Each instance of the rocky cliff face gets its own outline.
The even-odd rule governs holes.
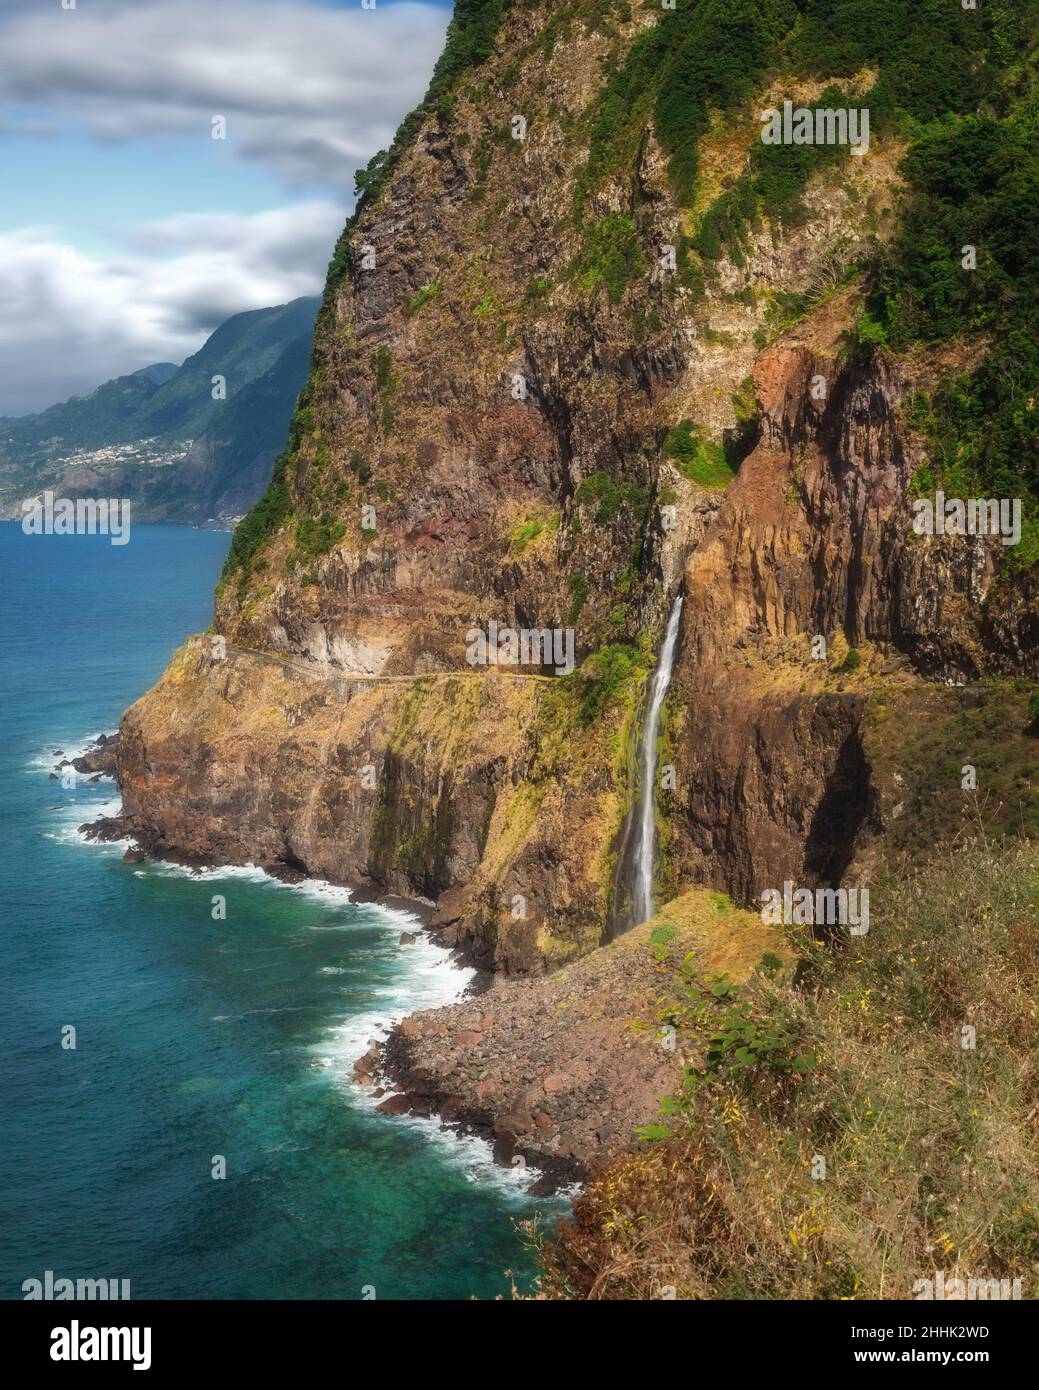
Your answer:
[[[909,485],[924,453],[905,416],[914,391],[931,384],[942,363],[847,353],[842,342],[853,313],[853,293],[839,295],[757,358],[753,376],[762,436],[729,488],[715,522],[687,562],[683,619],[683,658],[672,699],[682,727],[674,752],[683,783],[671,808],[676,877],[716,883],[748,901],[766,886],[792,882],[838,885],[871,840],[885,829],[884,796],[866,746],[867,714],[879,697],[906,700],[922,679],[961,687],[987,673],[1036,670],[1035,603],[1020,586],[996,582],[1003,558],[1001,542],[990,537],[921,537],[914,534]],[[904,799],[891,787],[888,806]]]
[[[605,35],[579,26],[547,62],[534,52],[518,65],[532,26],[547,24],[552,8],[527,7],[505,17],[494,56],[459,93],[450,122],[427,118],[380,197],[347,234],[350,274],[329,288],[290,486],[295,509],[334,516],[347,534],[327,555],[292,560],[292,528],[278,534],[219,596],[218,625],[243,644],[296,652],[366,675],[456,669],[464,664],[464,634],[473,623],[575,627],[579,656],[660,616],[661,540],[653,505],[658,485],[656,457],[667,419],[657,408],[683,368],[687,329],[679,305],[650,266],[626,297],[579,293],[565,275],[581,244],[570,217],[582,144],[562,133],[595,93],[610,44]],[[646,156],[646,246],[676,236],[676,212],[663,195],[660,166]],[[660,326],[634,341],[632,320],[655,312]],[[526,138],[511,139],[512,112],[526,112]],[[627,606],[622,624],[608,625],[622,586]],[[630,40],[645,20],[619,27],[617,38]]]
[[[912,400],[984,350],[958,342],[893,355],[858,334],[866,264],[895,234],[902,191],[900,131],[877,134],[866,158],[824,156],[796,169],[796,201],[762,202],[756,104],[818,98],[826,82],[770,70],[763,40],[731,89],[718,79],[679,149],[667,113],[637,86],[654,63],[702,62],[705,3],[670,14],[648,4],[462,5],[429,100],[362,180],[367,191],[336,252],[291,442],[264,500],[239,531],[216,603],[216,631],[230,645],[216,660],[208,638],[190,643],[122,723],[118,769],[128,823],[149,847],[211,859],[246,859],[439,902],[439,922],[483,965],[530,972],[591,950],[608,918],[613,862],[629,797],[629,749],[662,618],[678,585],[685,589],[680,656],[664,739],[678,785],[659,797],[663,886],[710,883],[749,903],[766,885],[842,882],[890,825],[896,790],[880,776],[869,738],[877,698],[904,702],[923,685],[1036,668],[1035,587],[1006,577],[998,540],[911,537],[910,493],[929,449],[914,420]],[[504,673],[466,663],[469,633],[494,621],[502,627],[573,630],[578,672],[558,678],[540,664]],[[757,202],[724,246],[707,241],[747,189]],[[841,78],[852,99],[877,88],[869,53]],[[718,12],[719,71],[738,21]],[[697,150],[697,183],[690,194],[681,150]],[[775,1],[766,23],[794,22],[796,8]]]
[[[118,762],[126,825],[151,851],[209,863],[249,861],[356,885],[368,891],[439,899],[438,925],[481,966],[527,972],[594,946],[608,906],[610,846],[623,806],[615,763],[629,736],[623,708],[595,727],[584,727],[552,680],[492,672],[377,680],[337,675],[308,661],[281,659],[231,648],[217,661],[208,639],[195,639],[180,650],[158,686],[126,713],[119,736]]]

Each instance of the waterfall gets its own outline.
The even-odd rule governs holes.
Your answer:
[[[608,938],[649,918],[653,913],[652,888],[656,840],[655,807],[657,744],[662,707],[671,682],[683,598],[679,593],[672,607],[658,661],[650,685],[638,753],[638,791],[625,834],[616,877],[614,918]]]
[[[637,812],[637,834],[634,851],[635,874],[633,900],[633,925],[646,920],[653,914],[652,889],[655,845],[655,796],[657,744],[661,711],[671,680],[679,627],[682,598],[679,593],[671,610],[657,668],[652,679],[648,704],[643,726],[639,758],[639,784]]]

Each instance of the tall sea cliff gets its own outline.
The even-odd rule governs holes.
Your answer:
[[[699,953],[731,982],[802,980],[819,942],[794,947],[764,930],[755,911],[766,889],[861,889],[894,869],[907,883],[979,817],[987,840],[1031,836],[1039,825],[1027,696],[1039,666],[1035,511],[1039,490],[1039,359],[1034,348],[1039,152],[1033,87],[1036,5],[861,4],[799,0],[529,3],[459,2],[427,99],[358,178],[359,204],[332,257],[308,383],[266,496],[239,527],[216,597],[214,628],[179,650],[161,681],[124,715],[117,749],[125,825],[148,849],[210,862],[251,862],[435,903],[433,928],[498,980],[486,999],[400,1033],[387,1061],[406,1092],[491,1128],[508,1148],[588,1166],[624,1151],[699,1054],[681,1045],[682,1011],[662,1009],[651,974]],[[681,593],[681,619],[657,762],[656,919],[624,941],[600,947],[615,906],[617,858],[636,791],[634,747],[667,616]],[[869,112],[869,144],[764,142],[762,112]],[[569,632],[576,666],[472,663],[472,634]],[[921,529],[919,501],[1016,499],[1019,536]],[[982,766],[984,803],[964,801],[966,769]],[[696,1297],[715,1287],[701,1262],[687,1280]],[[662,1060],[655,1029],[662,1022],[681,1040]],[[578,998],[580,1018],[552,1026]]]

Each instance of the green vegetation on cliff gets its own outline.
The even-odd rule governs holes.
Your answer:
[[[935,482],[951,496],[1022,498],[1025,516],[1024,535],[1010,557],[1020,566],[1039,560],[1036,514],[1039,507],[1039,113],[1030,106],[1001,120],[978,116],[948,121],[923,133],[909,151],[904,166],[910,189],[896,240],[875,270],[870,301],[874,334],[896,351],[917,342],[936,343],[960,337],[977,344],[966,356],[972,367],[947,377],[932,395],[921,394],[915,403],[913,422],[928,439]]]
[[[1009,558],[1020,567],[1039,560],[1035,518],[1039,497],[1039,113],[1028,86],[1034,77],[1039,8],[1034,0],[993,0],[972,12],[934,0],[883,0],[868,4],[810,0],[792,54],[813,73],[846,76],[867,65],[880,73],[866,99],[875,131],[891,129],[912,142],[902,168],[910,189],[900,211],[898,237],[874,270],[869,308],[859,340],[901,351],[916,342],[935,343],[961,336],[976,339],[982,360],[968,372],[949,376],[932,396],[917,403],[917,421],[928,438],[938,476],[950,494],[1023,498],[1026,516],[1025,537]]]
[[[705,212],[695,243],[696,249],[705,261],[714,261],[726,253],[736,266],[742,266],[749,243],[749,232],[759,226],[762,214],[791,228],[803,225],[808,215],[801,196],[808,181],[828,165],[837,163],[847,156],[847,147],[836,145],[766,144],[755,138],[750,155],[749,169]],[[859,99],[835,86],[823,90],[814,106],[832,110],[845,109],[859,105]]]
[[[337,245],[329,268],[326,289],[326,303],[349,269],[350,257],[348,238],[361,213],[377,200],[406,150],[412,145],[424,120],[433,113],[442,123],[450,119],[452,91],[457,81],[465,72],[485,61],[493,53],[496,34],[512,0],[455,0],[453,15],[447,30],[444,49],[435,66],[430,85],[422,102],[404,118],[388,150],[378,151],[355,177],[355,191],[358,196],[357,207]]]
[[[728,461],[724,447],[704,437],[692,421],[687,420],[674,427],[665,441],[664,451],[683,475],[707,490],[725,488],[735,475]]]
[[[619,302],[629,280],[645,273],[646,267],[633,218],[620,214],[611,214],[588,228],[581,251],[574,261],[572,271],[584,293],[594,293],[601,283],[606,289],[611,303]]]
[[[813,104],[830,107],[865,106],[870,112],[871,136],[893,131],[912,139],[928,124],[966,113],[995,98],[1033,34],[1036,12],[1033,0],[992,0],[973,13],[941,0],[681,0],[637,39],[586,115],[589,151],[578,192],[578,215],[605,178],[633,174],[651,126],[667,156],[673,193],[683,206],[694,203],[700,169],[699,141],[710,129],[712,113],[737,113],[744,120],[770,80],[777,78],[839,80],[870,72],[877,78],[869,91],[856,98],[831,84]],[[800,218],[800,192],[809,177],[847,152],[840,146],[764,145],[755,138],[750,153],[750,168],[705,214],[695,246],[707,261],[727,251],[739,264],[746,229],[763,215],[795,225]]]
[[[620,643],[606,646],[588,658],[578,673],[570,679],[575,680],[579,692],[578,721],[584,728],[593,725],[612,704],[624,695],[630,700],[641,689],[648,671],[647,655],[642,649]]]
[[[675,11],[664,11],[656,25],[642,34],[632,46],[622,66],[610,78],[597,99],[590,117],[589,154],[580,192],[581,200],[606,177],[631,170],[641,150],[644,133],[651,122],[668,156],[671,178],[679,202],[690,203],[698,169],[697,141],[708,130],[711,109],[730,111],[748,102],[775,48],[798,18],[794,0],[677,0]]]
[[[235,529],[220,580],[221,586],[237,574],[240,588],[244,587],[250,576],[254,557],[265,542],[294,513],[288,473],[299,447],[300,438],[307,421],[308,406],[313,384],[309,381],[300,394],[290,427],[288,444],[275,463],[270,483],[262,496]]]
[[[931,121],[975,107],[992,91],[998,70],[1014,60],[1034,18],[1034,5],[1013,0],[993,0],[973,14],[941,0],[679,0],[638,38],[597,99],[589,116],[589,154],[582,185],[584,197],[608,176],[631,170],[641,149],[644,133],[651,124],[668,157],[671,180],[678,201],[692,203],[699,171],[698,141],[709,129],[712,111],[745,115],[771,76],[841,80],[867,69],[879,72],[868,100],[872,126]],[[758,155],[760,184],[757,190],[768,212],[788,201],[810,168],[835,155],[832,147],[776,147]]]

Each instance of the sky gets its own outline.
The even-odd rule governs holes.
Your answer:
[[[353,172],[388,145],[401,118],[423,97],[452,9],[448,0],[377,0],[375,9],[362,9],[361,0],[0,0],[0,417],[30,413],[156,361],[182,362],[229,314],[320,293],[332,248],[353,206]],[[213,139],[216,117],[226,121],[226,139]]]

